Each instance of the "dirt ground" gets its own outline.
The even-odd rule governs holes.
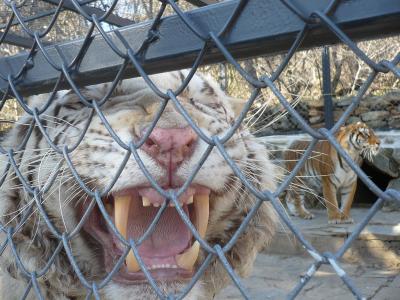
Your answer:
[[[339,263],[365,299],[394,300],[400,299],[400,212],[385,212],[379,211],[355,241]],[[298,283],[314,261],[290,233],[288,229],[281,226],[271,245],[264,253],[260,253],[254,265],[254,269],[251,276],[243,281],[251,299],[257,300],[266,299],[286,299],[288,294]],[[314,220],[304,220],[297,218],[292,218],[293,222],[298,226],[305,237],[316,249],[322,252],[329,251],[334,253],[343,243],[365,216],[367,209],[358,208],[351,210],[355,223],[350,225],[328,225],[326,221],[326,212],[322,210],[312,210],[315,216]],[[355,299],[355,297],[335,272],[331,266],[325,264],[307,284],[296,299],[319,300],[339,300]],[[235,286],[231,285],[216,297],[217,300],[227,299],[231,300],[244,298]]]
[[[260,254],[257,258],[253,272],[250,278],[243,280],[244,285],[250,294],[250,298],[254,300],[279,299],[286,299],[287,294],[292,290],[301,279],[301,275],[305,273],[314,260],[298,256],[274,255]],[[345,263],[340,265],[351,278],[356,286],[367,299],[392,300],[396,300],[400,299],[400,279],[399,270],[386,270],[369,266],[361,266],[354,264]],[[313,279],[305,286],[303,290],[296,299],[319,300],[323,299],[336,300],[356,299],[330,266],[322,266]],[[230,300],[243,299],[238,289],[232,285],[221,292],[215,299],[218,300],[228,299]]]

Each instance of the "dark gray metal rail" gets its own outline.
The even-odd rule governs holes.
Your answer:
[[[222,41],[234,58],[242,58],[288,51],[296,37],[304,28],[304,21],[279,0],[258,1],[252,0],[246,5],[232,30]],[[204,43],[186,27],[179,16],[166,17],[155,31],[154,36],[161,35],[162,39],[155,38],[139,61],[148,74],[191,67]],[[386,0],[350,0],[338,6],[332,15],[334,21],[353,40],[372,38],[384,35],[400,33],[400,1]],[[85,85],[114,80],[123,59],[108,46],[103,36],[95,36],[88,44],[78,70],[71,74],[72,78],[81,85]],[[49,92],[59,77],[59,71],[50,66],[40,51],[33,59],[33,67],[27,71],[18,89],[22,94]],[[201,24],[201,30],[204,34],[220,31],[223,26],[233,12],[239,1],[235,0],[197,9],[187,14],[194,24]],[[298,49],[302,49],[339,42],[338,38],[321,23],[311,24],[308,33]],[[147,39],[152,22],[125,27],[119,31],[133,50],[138,50]],[[0,59],[0,74],[16,74],[27,59],[28,54],[23,54],[13,57]],[[301,6],[306,17],[314,11],[321,11],[329,4],[330,0],[293,0],[293,5]],[[57,46],[67,61],[71,61],[81,48],[83,41],[74,41]],[[204,55],[204,63],[216,63],[225,59],[221,52],[213,48]],[[46,48],[47,55],[58,65],[62,63],[54,45]],[[114,33],[110,33],[109,38],[123,51],[124,47]],[[125,76],[138,76],[138,72],[130,68]],[[0,79],[0,90],[7,88],[7,82]],[[60,87],[68,87],[65,81]]]
[[[4,42],[11,45],[18,46],[24,48],[30,48],[32,47],[34,43],[34,39],[27,37],[20,36],[16,34],[12,33],[8,33],[6,36],[5,35]],[[42,42],[46,45],[48,45],[50,43],[44,42]]]
[[[220,0],[185,0],[188,2],[198,7],[202,7],[210,4],[214,4],[220,2]]]

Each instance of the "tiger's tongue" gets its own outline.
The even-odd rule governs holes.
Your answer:
[[[188,248],[191,238],[191,234],[179,216],[174,207],[167,207],[161,216],[155,227],[151,233],[141,244],[138,249],[141,257],[151,264],[151,259],[166,259],[171,258],[175,259],[177,254],[181,253]],[[132,239],[137,240],[146,232],[157,213],[159,208],[151,206],[144,207],[138,197],[129,195],[116,196],[114,202],[114,221],[117,228],[126,239]],[[140,271],[139,264],[131,250],[126,259],[126,263],[127,267],[130,272],[136,272]],[[190,251],[180,259],[181,265],[186,266],[190,260],[194,260],[198,253],[198,248],[197,251]],[[188,216],[188,208],[185,203],[183,209]]]
[[[167,207],[163,214],[161,216],[150,236],[139,246],[139,254],[143,257],[165,257],[174,256],[183,251],[189,246],[191,239],[191,234],[187,227],[181,219],[174,207]],[[159,207],[155,207],[151,206],[147,207],[143,207],[139,201],[132,201],[129,211],[127,230],[127,238],[131,238],[136,240],[142,236],[148,228],[159,210]],[[188,216],[188,208],[186,204],[182,207]]]

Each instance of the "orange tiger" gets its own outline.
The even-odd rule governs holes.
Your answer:
[[[297,175],[295,180],[286,194],[286,204],[291,215],[298,216],[304,219],[310,219],[314,216],[305,208],[304,203],[305,191],[310,188],[316,194],[322,194],[325,201],[328,217],[328,222],[332,224],[345,223],[352,223],[353,221],[350,215],[350,210],[353,201],[357,183],[357,175],[328,141],[324,140],[317,143],[310,157]],[[358,122],[340,128],[336,135],[337,140],[355,162],[360,165],[363,158],[370,160],[377,154],[380,145],[380,141],[372,129],[362,122]],[[295,141],[284,154],[284,158],[286,166],[288,172],[291,172],[299,159],[300,159],[310,143],[309,141]],[[339,195],[341,205],[339,209],[337,195]]]

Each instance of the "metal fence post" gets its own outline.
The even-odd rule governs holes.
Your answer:
[[[330,70],[331,72],[330,63],[330,57],[329,46],[324,46],[322,53],[322,62],[323,84],[323,89],[324,108],[324,112],[325,128],[329,129],[333,127],[334,123],[333,106],[332,98],[331,81],[331,77]]]

